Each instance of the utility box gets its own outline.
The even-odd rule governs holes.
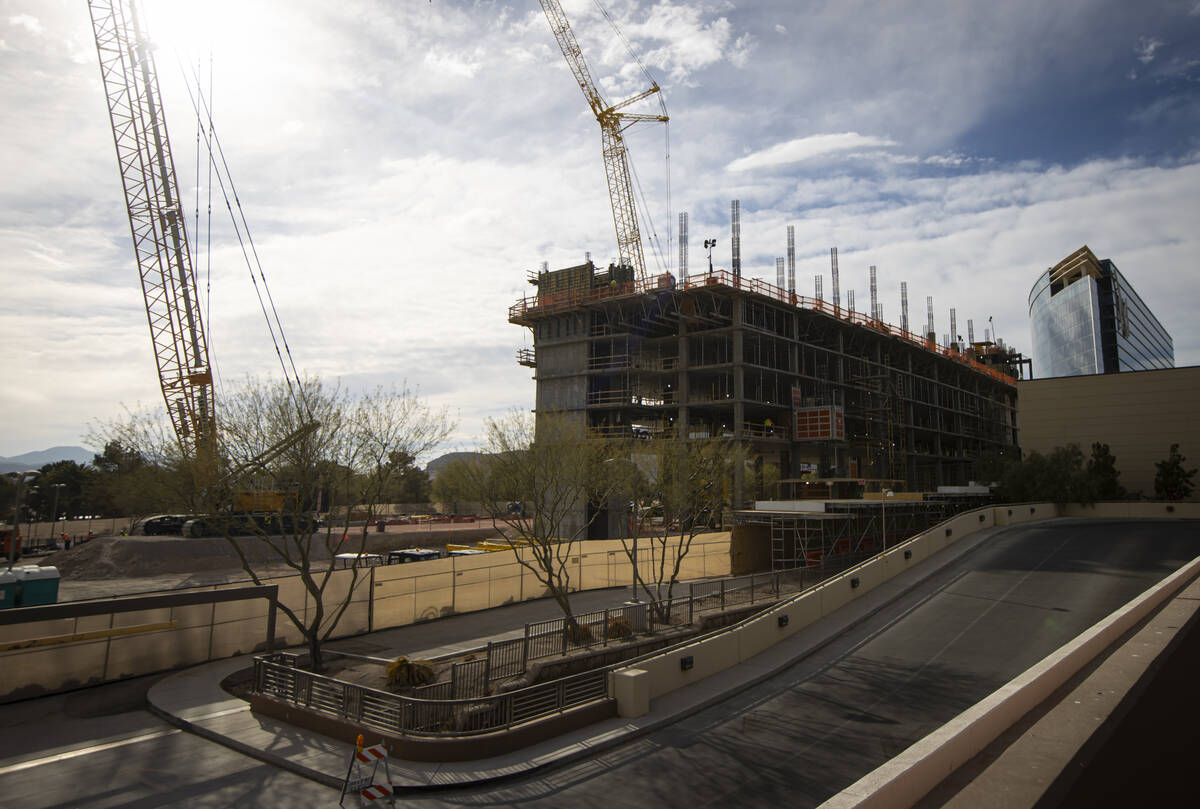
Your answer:
[[[18,605],[23,607],[56,604],[57,600],[60,578],[60,574],[57,568],[52,566],[31,566],[15,567],[13,571],[16,575],[20,589]]]
[[[15,606],[18,589],[18,580],[15,574],[7,570],[0,570],[0,609],[10,608]]]

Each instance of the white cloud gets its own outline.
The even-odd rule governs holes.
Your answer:
[[[1136,57],[1141,64],[1148,64],[1155,59],[1156,53],[1165,43],[1163,41],[1151,36],[1141,35],[1138,39],[1133,49]]]
[[[756,42],[751,34],[745,33],[736,40],[729,56],[729,60],[732,65],[739,68],[743,68],[747,65],[750,55],[754,50],[756,46]]]
[[[788,29],[784,25],[780,24],[776,24],[773,29],[778,33],[782,35],[786,35],[788,33]]]
[[[424,59],[425,65],[435,72],[442,73],[461,78],[473,78],[481,67],[481,51],[477,49],[473,54],[468,54],[446,51],[431,50],[426,53]]]
[[[735,38],[733,26],[725,16],[711,18],[712,11],[702,3],[681,5],[665,0],[660,0],[650,8],[643,20],[632,17],[633,7],[626,9],[617,21],[620,29],[630,41],[644,63],[654,71],[665,75],[669,82],[681,85],[690,84],[694,73],[723,61],[728,61],[736,66],[743,64],[751,42],[747,33]],[[610,43],[601,60],[608,64],[624,64],[629,58],[622,45],[613,41],[610,31],[606,37],[595,38]]]
[[[802,162],[823,155],[868,147],[884,147],[896,145],[891,139],[875,136],[865,136],[855,132],[814,135],[783,142],[734,160],[725,168],[729,171],[747,171]]]
[[[1024,295],[1035,274],[1084,243],[1117,263],[1174,335],[1181,365],[1200,362],[1200,343],[1190,314],[1200,309],[1194,267],[1200,244],[1192,219],[1200,206],[1200,155],[1154,166],[1150,159],[1096,160],[1056,168],[1036,159],[1014,166],[959,138],[993,122],[999,105],[1011,116],[1050,80],[1069,91],[1074,70],[1092,91],[1115,55],[1129,60],[1130,31],[1170,30],[1154,19],[1093,36],[1103,16],[1069,12],[1040,0],[974,4],[962,14],[935,0],[814,0],[813,4],[663,0],[614,0],[612,14],[664,87],[670,107],[674,209],[690,211],[694,267],[704,238],[721,237],[717,265],[727,266],[729,198],[742,199],[745,267],[772,279],[787,224],[796,224],[804,279],[828,270],[828,248],[839,245],[845,288],[866,299],[866,266],[878,264],[886,317],[897,318],[897,281],[907,279],[913,302],[935,293],[940,324],[950,304],[979,324],[992,314],[1008,340],[1026,349]],[[615,244],[598,131],[540,10],[487,0],[471,4],[298,0],[284,4],[212,2],[246,11],[216,45],[216,121],[300,368],[363,387],[403,378],[462,414],[458,442],[469,443],[487,415],[532,406],[534,384],[512,356],[529,334],[507,323],[507,307],[530,290],[524,275],[545,260],[555,267],[578,263],[586,250],[606,263]],[[90,420],[120,414],[120,403],[160,402],[88,16],[76,3],[9,0],[0,21],[26,14],[43,29],[36,37],[20,24],[6,28],[0,106],[8,112],[0,171],[0,377],[21,383],[0,395],[0,455],[77,442]],[[210,337],[224,379],[268,371],[276,362],[236,245],[227,229],[215,234]],[[646,82],[588,0],[567,7],[597,82],[618,99]],[[184,199],[194,201],[194,119],[166,44],[158,66]],[[1185,94],[1171,101],[1160,93],[1121,107],[1111,121],[1195,133]],[[630,129],[629,146],[658,226],[671,225],[653,162],[662,155],[662,128]],[[1151,64],[1126,64],[1161,78],[1173,64],[1158,45]],[[185,12],[172,0],[147,3],[151,22]]]
[[[34,34],[39,34],[43,33],[43,27],[39,19],[29,14],[19,14],[8,17],[8,23],[13,26],[23,28],[27,31]]]

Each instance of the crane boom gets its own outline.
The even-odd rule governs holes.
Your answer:
[[[596,86],[575,35],[558,0],[539,0],[553,33],[577,83],[601,127],[602,149],[619,253],[618,262],[632,267],[638,280],[647,281],[647,274],[627,150],[622,134],[623,130],[640,121],[667,121],[667,116],[621,112],[624,107],[661,91],[657,84],[638,94],[614,105],[608,105]]]
[[[187,239],[182,207],[151,48],[141,29],[135,0],[89,0],[90,11],[144,300],[162,392],[178,441],[186,454],[207,452],[215,440],[215,409],[207,344]]]

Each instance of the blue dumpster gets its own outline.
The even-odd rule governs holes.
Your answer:
[[[18,605],[24,607],[53,604],[57,603],[57,599],[60,577],[58,569],[52,565],[43,567],[30,565],[12,569],[17,577],[20,588],[19,600]]]
[[[18,580],[15,574],[6,570],[0,570],[0,609],[10,608],[15,606],[18,586]]]

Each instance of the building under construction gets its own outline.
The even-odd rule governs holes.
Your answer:
[[[823,300],[803,297],[763,281],[716,270],[678,282],[668,273],[640,283],[627,268],[598,269],[589,261],[583,265],[530,275],[537,291],[512,305],[508,320],[531,329],[534,347],[520,352],[518,361],[535,369],[537,410],[578,413],[593,435],[611,437],[729,437],[746,448],[755,465],[733,495],[736,507],[746,500],[794,496],[785,487],[802,479],[847,480],[867,487],[914,491],[967,483],[975,477],[976,462],[1016,445],[1016,381],[1024,362],[1012,351],[1003,362],[992,343],[978,344],[987,355],[985,364],[972,348],[939,345],[932,335],[921,336]],[[753,470],[771,466],[777,474],[756,476]]]

